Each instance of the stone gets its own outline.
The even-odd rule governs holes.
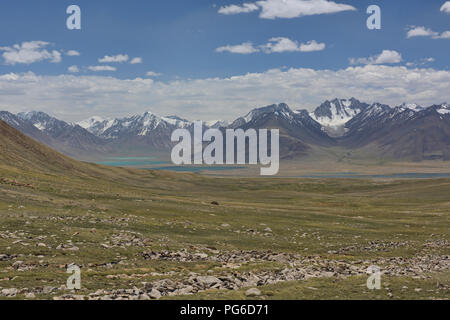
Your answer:
[[[151,299],[148,295],[144,293],[145,294],[141,294],[139,297],[139,300],[151,300]]]
[[[222,282],[221,280],[213,276],[198,276],[196,279],[199,283],[208,287],[209,287],[213,286],[217,284],[221,284]]]
[[[43,289],[43,294],[48,294],[52,293],[55,289],[49,286],[45,286]]]
[[[260,290],[256,288],[250,288],[252,289],[248,289],[245,294],[248,297],[257,297],[262,295],[260,294],[262,294]]]
[[[180,295],[188,295],[193,293],[194,289],[195,288],[191,286],[187,286],[187,287],[182,288],[178,290],[177,289],[177,294]]]
[[[159,299],[162,297],[161,293],[157,290],[156,289],[152,289],[150,293],[149,292],[149,297],[152,299],[158,300]]]
[[[18,289],[14,288],[9,288],[11,289],[4,289],[0,292],[5,296],[16,296],[18,292]]]

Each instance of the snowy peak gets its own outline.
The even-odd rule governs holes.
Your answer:
[[[443,104],[435,106],[436,111],[440,114],[445,115],[449,115],[450,117],[450,107],[447,103],[443,103]]]
[[[169,116],[165,117],[162,117],[162,121],[163,120],[172,125],[177,127],[178,128],[186,128],[192,125],[192,122],[189,121],[185,119],[181,118],[177,116]]]
[[[327,101],[320,106],[313,112],[310,114],[312,118],[321,124],[326,127],[337,127],[342,126],[362,111],[368,106],[353,98],[351,99],[335,99],[331,101]]]
[[[207,127],[215,129],[224,128],[228,127],[231,124],[228,121],[212,120],[208,121],[206,121],[205,124]]]
[[[108,120],[98,116],[94,116],[79,122],[77,124],[81,127],[85,129],[88,129],[98,123],[101,123]]]
[[[116,121],[115,119],[105,119],[101,117],[95,116],[93,117],[92,117],[77,123],[79,126],[87,130],[91,133],[97,136],[102,136],[104,132],[114,125]]]
[[[347,99],[337,99],[337,98],[329,102],[328,100],[318,107],[315,111],[309,114],[312,118],[323,126],[323,130],[327,132],[331,136],[342,136],[345,132],[344,125],[367,108],[369,104],[362,103],[355,98]]]
[[[244,117],[239,118],[231,125],[234,127],[238,126],[242,126],[243,124],[247,124],[251,122],[267,115],[272,115],[289,120],[291,120],[295,117],[295,113],[290,109],[288,105],[284,103],[275,104],[260,108],[254,109],[250,112]]]
[[[60,133],[70,127],[73,127],[73,125],[61,120],[55,118],[43,112],[37,111],[33,111],[29,112],[23,112],[16,115],[23,120],[30,122],[38,129],[43,132],[49,133],[51,135]]]
[[[400,108],[407,109],[411,110],[415,112],[419,112],[424,110],[427,109],[417,104],[413,103],[403,103],[403,104],[398,107]]]
[[[190,126],[191,122],[176,116],[160,117],[150,112],[145,112],[144,114],[128,117],[112,119],[104,119],[100,117],[92,117],[77,123],[79,125],[97,136],[109,139],[116,139],[125,136],[148,136],[163,130],[173,130],[177,128],[185,128]]]

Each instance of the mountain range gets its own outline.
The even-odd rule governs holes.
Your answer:
[[[418,161],[429,159],[450,160],[450,107],[446,103],[425,107],[414,104],[405,104],[394,107],[378,103],[369,104],[353,98],[326,101],[311,112],[304,110],[294,110],[284,103],[272,105],[256,109],[230,123],[218,120],[205,122],[205,128],[257,129],[264,128],[280,128],[280,156],[286,159],[309,155],[318,149],[328,150],[337,148],[372,158],[400,159]],[[148,154],[152,152],[167,152],[173,145],[170,138],[173,131],[178,128],[193,129],[193,122],[174,116],[160,117],[150,112],[129,117],[110,119],[93,117],[77,123],[68,123],[41,112],[34,111],[16,114],[4,111],[0,113],[0,119],[32,138],[64,154],[80,159],[96,156],[138,154]]]

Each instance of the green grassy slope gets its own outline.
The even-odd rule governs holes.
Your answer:
[[[258,286],[263,294],[257,299],[338,298],[411,298],[416,299],[449,298],[449,233],[450,179],[400,181],[217,178],[196,175],[103,167],[74,161],[34,142],[0,123],[0,284],[0,298],[71,298],[75,295],[94,298],[144,298],[156,287],[164,299],[184,297],[187,292],[190,298],[245,298],[246,288]],[[369,291],[365,286],[365,271],[369,265],[379,265],[384,272],[381,291]],[[82,267],[82,290],[75,292],[65,289],[67,265],[73,263]],[[207,275],[223,279],[223,285],[216,288],[202,284],[195,277]]]

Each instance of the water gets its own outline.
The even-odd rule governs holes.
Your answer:
[[[165,165],[169,163],[170,162],[162,161],[155,161],[151,160],[147,161],[135,161],[137,160],[129,161],[122,160],[118,161],[108,161],[96,162],[96,164],[118,167],[131,167],[129,166],[136,167],[145,167],[157,165]]]
[[[196,173],[204,171],[223,171],[240,169],[244,169],[244,167],[219,166],[205,166],[201,167],[185,166],[167,166],[163,167],[149,168],[147,169],[154,170],[164,170],[168,171],[185,172],[192,172]]]
[[[346,173],[329,173],[308,175],[296,176],[302,178],[333,178],[356,179],[369,179],[373,178],[394,179],[423,179],[450,178],[450,173],[405,173],[383,174],[374,174],[376,175],[353,173],[351,172]]]
[[[241,169],[245,167],[225,166],[179,166],[171,165],[171,162],[158,160],[154,157],[110,157],[112,158],[105,159],[105,161],[96,162],[96,164],[117,167],[134,167],[151,170],[163,170],[181,172],[192,172],[196,173],[204,171],[221,171]]]
[[[134,167],[151,170],[163,170],[179,172],[191,172],[198,173],[204,171],[216,172],[223,171],[245,169],[245,167],[229,166],[177,166],[168,161],[163,161],[153,157],[112,157],[100,162],[95,162],[98,164],[119,167]],[[339,172],[329,173],[326,172],[322,173],[316,173],[307,175],[293,176],[287,176],[284,178],[314,178],[318,179],[322,178],[337,179],[371,179],[375,178],[386,179],[423,179],[450,178],[450,173],[404,173],[382,174],[364,174],[356,172]],[[278,178],[282,178],[285,176],[278,176]]]

